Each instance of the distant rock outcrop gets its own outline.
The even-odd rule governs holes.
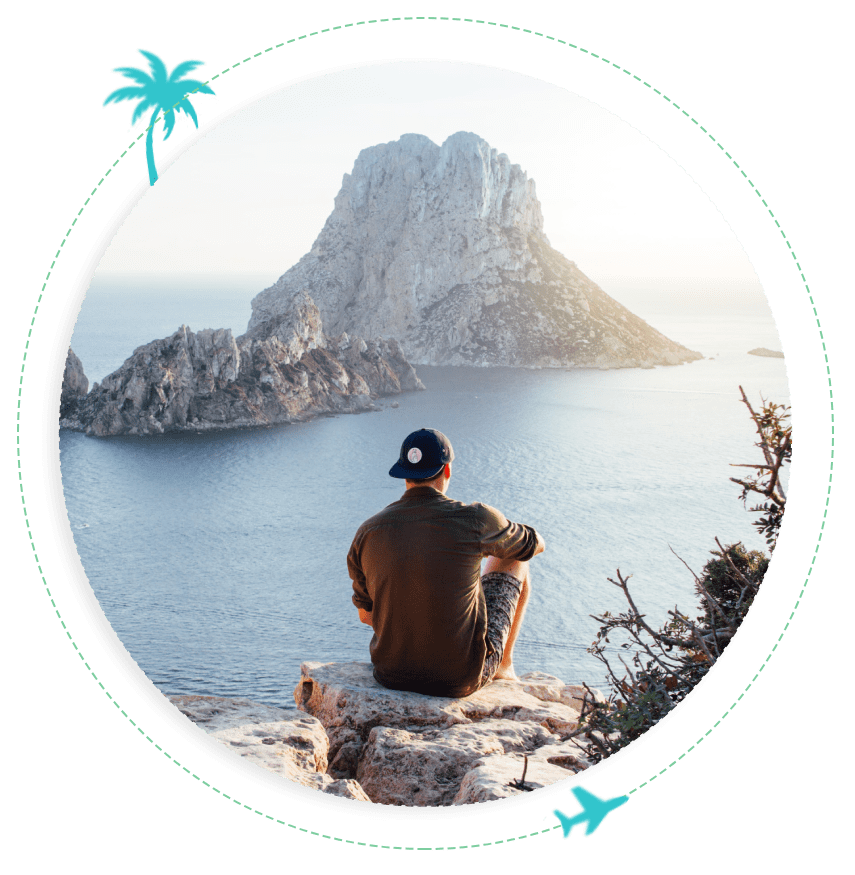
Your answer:
[[[74,354],[74,350],[69,346],[65,361],[65,369],[62,373],[62,388],[60,392],[60,403],[67,403],[73,398],[78,398],[86,394],[89,390],[89,381],[83,371],[83,362]]]
[[[300,294],[278,320],[235,339],[229,329],[193,331],[184,325],[171,336],[139,347],[119,369],[94,386],[87,396],[63,408],[60,425],[98,436],[125,434],[154,434],[170,431],[223,429],[301,421],[322,413],[353,413],[375,409],[374,398],[425,388],[394,339],[366,341],[344,334],[331,339],[323,331],[317,308],[308,294]]]
[[[765,357],[784,358],[783,352],[769,349],[767,348],[756,348],[749,351],[748,354],[758,356]]]
[[[183,713],[222,744],[260,766],[299,784],[351,799],[393,805],[416,806],[462,805],[506,798],[527,792],[518,785],[524,770],[527,791],[550,785],[589,767],[582,745],[572,736],[578,725],[585,689],[540,672],[524,673],[517,682],[495,681],[469,697],[456,699],[389,690],[375,682],[370,663],[306,663],[302,667],[302,678],[293,693],[298,709],[278,708],[241,699],[176,694],[167,698]]]
[[[296,297],[308,293],[315,300],[328,333],[353,332],[365,338],[396,337],[409,361],[418,364],[536,367],[647,367],[688,362],[702,357],[665,337],[606,294],[548,242],[533,179],[475,134],[458,132],[438,146],[422,135],[406,134],[397,141],[362,150],[335,199],[335,207],[309,253],[253,301],[249,332],[277,323]]]
[[[548,242],[533,180],[478,136],[459,131],[439,146],[415,133],[362,151],[336,198],[335,207],[310,251],[272,286],[255,297],[247,333],[235,339],[229,329],[193,331],[183,325],[174,335],[139,347],[121,367],[86,394],[81,364],[70,351],[63,387],[61,425],[95,435],[148,434],[170,431],[220,429],[298,421],[324,412],[356,412],[373,409],[373,398],[424,388],[410,364],[533,367],[649,367],[693,361],[702,357],[665,337],[606,294]]]

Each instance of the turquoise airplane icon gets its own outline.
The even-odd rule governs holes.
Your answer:
[[[627,802],[629,797],[625,795],[607,800],[602,800],[590,792],[580,787],[576,787],[571,790],[584,809],[581,813],[571,818],[556,809],[554,812],[562,826],[564,837],[568,835],[574,825],[587,822],[586,835],[590,834],[597,828],[608,813]]]

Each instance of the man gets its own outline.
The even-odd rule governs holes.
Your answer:
[[[452,473],[453,450],[447,438],[439,430],[424,429],[411,433],[403,442],[399,459],[388,474],[406,481],[405,495],[362,524],[354,537],[347,561],[360,620],[375,630],[370,646],[375,679],[385,687],[440,696],[465,697],[495,679],[514,679],[513,651],[530,591],[528,561],[544,549],[544,541],[532,527],[510,522],[497,510],[481,503],[465,504],[448,498],[446,493]],[[488,558],[481,576],[481,559]]]

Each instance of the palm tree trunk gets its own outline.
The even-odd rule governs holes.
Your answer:
[[[150,185],[153,186],[156,182],[158,178],[157,172],[155,167],[153,151],[153,133],[156,120],[160,109],[158,106],[153,113],[146,137],[146,152],[147,164],[149,173]]]

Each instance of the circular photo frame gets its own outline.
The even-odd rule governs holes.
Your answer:
[[[644,134],[679,165],[716,206],[744,248],[767,295],[786,357],[788,381],[799,445],[788,489],[787,517],[762,589],[741,629],[702,686],[660,724],[586,774],[582,772],[530,794],[466,808],[381,808],[328,797],[297,786],[284,788],[282,780],[237,757],[201,733],[170,705],[139,667],[107,619],[80,562],[63,500],[55,428],[65,355],[80,305],[108,241],[152,183],[141,171],[146,132],[138,132],[80,206],[51,265],[28,331],[20,392],[18,471],[33,555],[52,612],[91,685],[138,738],[137,748],[152,750],[190,785],[256,816],[268,828],[326,845],[390,851],[481,851],[492,854],[510,843],[555,842],[569,831],[562,817],[572,820],[586,799],[633,801],[700,753],[754,688],[792,623],[808,583],[821,541],[830,490],[833,443],[833,411],[829,368],[820,319],[796,253],[763,193],[727,149],[690,111],[633,71],[559,36],[480,19],[403,16],[352,22],[299,34],[266,46],[202,79],[217,96],[218,106],[207,121],[199,106],[198,128],[176,126],[158,166],[161,179],[190,147],[237,111],[286,86],[338,70],[361,69],[370,56],[387,65],[390,39],[398,57],[419,58],[441,37],[443,62],[496,67],[496,56],[512,35],[520,49],[512,68],[581,96]],[[626,819],[635,806],[628,805],[610,817]]]

